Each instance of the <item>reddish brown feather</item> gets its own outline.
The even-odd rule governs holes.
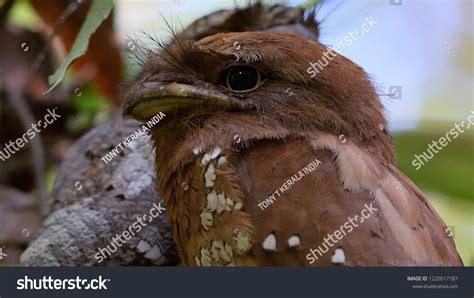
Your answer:
[[[305,72],[310,63],[319,60],[327,47],[293,34],[258,32],[215,34],[196,42],[190,41],[174,42],[163,54],[152,56],[141,81],[175,81],[216,90],[231,96],[237,96],[216,82],[220,73],[235,63],[252,64],[269,78],[259,89],[240,97],[239,111],[204,107],[182,110],[168,116],[152,131],[156,146],[157,188],[166,202],[178,250],[185,265],[309,265],[305,257],[309,249],[320,245],[324,236],[340,227],[348,217],[358,214],[367,202],[377,204],[381,211],[339,242],[346,254],[346,265],[462,265],[453,243],[443,231],[443,222],[412,183],[395,168],[391,138],[386,132],[387,123],[383,114],[383,108],[371,83],[364,71],[351,61],[338,55],[313,79]],[[320,167],[295,185],[267,210],[259,210],[256,203],[266,197],[296,172],[316,157],[324,163]],[[211,191],[222,193],[236,202],[243,202],[243,209],[213,214],[212,223],[204,228],[201,217],[209,201],[207,197]],[[201,159],[218,146],[228,162],[219,169],[216,160],[210,162],[216,167],[214,187],[206,187],[206,174],[210,166],[201,164]],[[215,240],[233,245],[233,262],[228,262],[210,255]],[[239,255],[234,242],[236,229],[252,238],[252,249]],[[277,240],[276,252],[262,251],[262,242],[273,231]],[[294,233],[301,237],[301,246],[290,250],[284,244]],[[331,251],[320,258],[314,265],[331,265]],[[401,190],[396,191],[390,188],[393,180],[398,181]],[[338,137],[342,133],[348,141],[342,145]],[[234,46],[236,40],[242,46],[238,51]],[[288,96],[287,88],[292,88],[293,96]],[[182,187],[183,183],[190,186],[187,190]],[[241,141],[236,145],[236,134]]]

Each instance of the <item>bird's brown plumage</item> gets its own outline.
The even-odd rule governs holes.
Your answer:
[[[198,41],[176,40],[157,54],[152,54],[141,78],[133,87],[126,104],[125,113],[142,120],[146,119],[145,112],[134,112],[134,107],[151,100],[145,99],[146,87],[155,82],[168,85],[166,90],[181,89],[172,94],[192,99],[198,93],[201,97],[214,94],[225,102],[225,106],[214,103],[175,108],[167,112],[167,116],[151,133],[156,146],[157,188],[165,201],[179,253],[184,265],[328,265],[336,263],[332,257],[338,247],[344,252],[344,265],[462,265],[451,238],[444,231],[444,224],[415,185],[395,168],[391,138],[388,134],[382,105],[366,73],[350,60],[338,55],[315,77],[311,78],[306,71],[310,63],[320,60],[327,48],[319,43],[293,34],[260,32],[215,34]],[[253,65],[267,78],[257,90],[246,93],[235,93],[219,83],[221,74],[232,65]],[[367,205],[372,204],[378,210],[341,239],[316,260],[310,261],[309,251],[320,246],[327,235],[333,233],[348,221],[348,216],[358,215]],[[320,161],[319,166],[289,187],[269,206],[263,210],[257,206],[315,158]],[[164,91],[152,97],[158,102],[170,94]]]

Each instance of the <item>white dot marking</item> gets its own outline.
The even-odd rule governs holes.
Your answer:
[[[277,243],[275,235],[272,233],[271,232],[265,239],[262,244],[263,249],[269,251],[276,251],[276,247]]]
[[[292,247],[296,247],[300,245],[300,237],[298,235],[295,235],[291,236],[288,240],[288,244],[290,248]]]
[[[345,263],[346,260],[344,250],[341,248],[337,248],[331,258],[331,262],[335,264],[340,264]]]

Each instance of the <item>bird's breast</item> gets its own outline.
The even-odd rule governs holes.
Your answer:
[[[173,226],[174,236],[181,254],[184,265],[215,266],[252,265],[252,259],[249,254],[253,245],[252,240],[253,227],[248,214],[244,211],[245,195],[236,168],[240,151],[233,149],[222,149],[216,146],[209,151],[201,153],[194,150],[194,159],[177,171],[174,180],[169,182],[167,187],[172,188],[163,195],[167,198],[167,206],[170,219]]]

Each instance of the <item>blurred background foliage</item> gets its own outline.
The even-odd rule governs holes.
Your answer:
[[[425,18],[407,25],[417,27],[410,31],[398,23],[405,16],[393,12],[398,7],[390,7],[387,1],[359,1],[341,5],[339,1],[329,1],[321,6],[317,19],[328,17],[321,26],[323,44],[330,45],[341,39],[341,34],[346,34],[348,28],[355,28],[362,23],[365,16],[373,16],[386,22],[343,54],[359,64],[373,76],[377,87],[388,81],[403,87],[402,100],[392,100],[382,96],[391,122],[391,131],[394,136],[398,167],[423,190],[452,232],[457,246],[465,265],[474,265],[474,129],[467,131],[454,140],[417,171],[412,164],[415,154],[421,155],[431,142],[443,136],[458,122],[465,121],[473,109],[474,95],[473,91],[474,61],[473,6],[472,1],[430,1],[435,8],[428,6],[426,1],[411,1],[423,6],[404,11],[407,17],[403,22],[410,23],[409,17],[426,10]],[[151,31],[164,36],[168,34],[158,12],[174,23],[178,19],[185,26],[195,19],[214,10],[241,5],[245,5],[245,1],[207,1],[205,5],[199,1],[182,0],[158,1],[144,0],[140,1],[118,0],[116,4],[115,28],[122,44],[126,44],[129,36],[140,36],[140,31]],[[67,125],[68,130],[79,134],[111,117],[113,106],[94,86],[88,85],[81,89],[81,96],[71,96],[72,105],[76,112]],[[403,35],[404,41],[428,38],[419,32],[438,33],[437,28],[450,39],[443,46],[449,49],[423,64],[423,76],[413,61],[425,59],[416,47],[424,46],[427,51],[436,51],[427,39],[417,44],[404,44],[403,48],[412,46],[410,61],[404,61],[403,53],[396,54],[402,47],[393,49],[393,45],[384,38],[392,38],[395,31]],[[9,18],[12,23],[24,28],[36,30],[42,26],[40,19],[28,1],[16,1]],[[312,7],[317,1],[259,1],[266,3],[282,3]],[[133,62],[128,58],[125,46],[123,72],[130,75]],[[443,23],[436,14],[443,9],[443,17],[456,20],[456,24]],[[392,60],[376,56],[393,50]],[[55,175],[55,169],[51,167],[48,176],[50,186]],[[404,10],[411,7],[403,0]],[[70,75],[64,84],[72,84]],[[417,92],[410,90],[414,84],[418,88]],[[442,43],[442,39],[431,42]],[[411,81],[403,81],[408,76]],[[394,68],[399,63],[404,64]]]

